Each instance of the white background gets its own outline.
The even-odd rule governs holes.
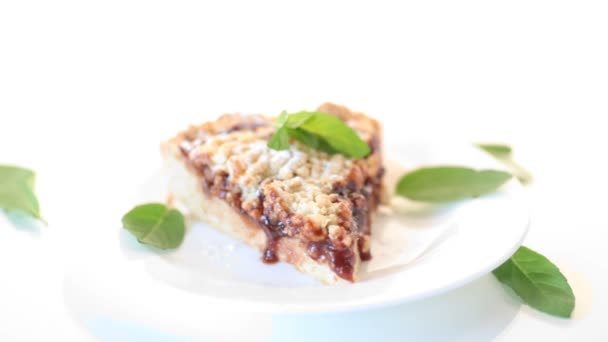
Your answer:
[[[608,102],[608,8],[604,2],[581,1],[347,2],[224,2],[212,5],[179,1],[56,2],[4,1],[0,3],[0,163],[21,164],[39,170],[39,191],[43,212],[51,225],[40,230],[17,228],[0,218],[0,336],[2,340],[120,340],[131,339],[191,341],[168,333],[106,318],[85,322],[65,306],[63,284],[65,268],[87,245],[87,222],[106,219],[103,213],[116,208],[121,189],[113,188],[113,180],[130,174],[129,164],[138,162],[138,155],[156,153],[158,142],[187,125],[229,111],[274,113],[309,108],[329,99],[377,117],[386,124],[386,134],[441,140],[448,137],[468,141],[495,141],[512,143],[519,161],[532,171],[536,180],[529,190],[533,205],[533,222],[526,244],[551,258],[569,278],[578,299],[572,321],[550,318],[520,305],[489,276],[443,296],[398,307],[357,313],[310,316],[262,316],[210,314],[200,320],[210,328],[203,340],[217,340],[221,336],[237,340],[305,341],[344,338],[367,341],[382,333],[384,340],[510,340],[599,341],[608,339],[608,265],[608,220],[606,216],[608,181],[606,118]],[[109,200],[104,208],[87,208],[89,196],[104,196]]]

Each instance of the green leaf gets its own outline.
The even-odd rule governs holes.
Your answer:
[[[510,172],[518,178],[522,183],[526,184],[532,181],[532,176],[530,172],[516,162],[513,158],[512,148],[510,146],[502,144],[476,144],[476,146],[488,153],[500,161],[508,168]]]
[[[512,288],[517,295],[525,302],[532,307],[549,314],[565,318],[570,317],[575,306],[575,297],[572,290],[565,277],[556,266],[544,256],[526,247],[522,246],[518,250],[510,259],[493,271],[493,273],[499,281]]]
[[[35,186],[35,174],[32,170],[24,168],[18,166],[0,165],[0,186],[4,186],[4,184],[18,182],[24,182],[29,188],[33,190]]]
[[[318,150],[323,151],[329,154],[334,154],[338,152],[332,147],[323,139],[313,134],[303,130],[295,128],[297,129],[288,129],[289,135],[295,139],[308,146],[314,149]]]
[[[300,112],[291,114],[288,116],[288,120],[286,122],[286,126],[289,128],[293,129],[297,128],[301,126],[315,115],[318,113],[314,112],[310,112],[302,111]]]
[[[483,150],[496,157],[497,158],[507,158],[511,157],[512,151],[511,147],[507,145],[499,144],[476,144],[476,146],[477,146]]]
[[[337,117],[325,113],[315,112],[310,118],[299,126],[300,129],[316,135],[323,139],[333,148],[337,151],[349,157],[360,158],[367,156],[370,152],[370,148],[357,134],[354,130]]]
[[[275,124],[276,128],[275,132],[268,141],[267,146],[272,149],[279,150],[285,150],[289,148],[289,138],[287,130],[285,126],[286,122],[287,122],[288,116],[287,112],[283,111],[277,119]]]
[[[283,126],[279,127],[269,140],[267,146],[272,149],[277,150],[285,150],[289,148],[289,140],[288,129]]]
[[[337,117],[321,112],[312,112],[303,111],[292,114],[290,114],[286,120],[283,114],[277,119],[277,129],[274,135],[269,139],[268,146],[273,149],[281,150],[288,149],[289,136],[312,148],[324,151],[330,153],[340,153],[352,158],[361,158],[367,156],[371,150],[367,143],[362,140],[353,129]]]
[[[279,128],[283,127],[287,121],[288,117],[288,113],[286,111],[282,111],[280,115],[277,117],[276,122],[276,127]]]
[[[34,191],[35,181],[35,173],[31,170],[16,166],[0,165],[0,207],[10,211],[18,211],[43,222],[45,220],[41,217],[39,203]]]
[[[151,203],[137,206],[123,216],[122,221],[124,228],[134,235],[140,243],[153,246],[162,249],[169,249],[179,247],[184,239],[185,231],[184,216],[175,209],[167,208],[164,204],[156,203]]]
[[[494,170],[475,170],[470,168],[453,166],[443,166],[441,167],[427,167],[421,168],[406,174],[399,180],[396,190],[397,194],[413,200],[427,202],[445,202],[458,200],[466,198],[474,197],[493,192],[511,178],[510,174],[506,172]]]

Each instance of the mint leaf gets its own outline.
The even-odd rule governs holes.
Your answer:
[[[299,129],[288,129],[288,132],[291,137],[312,148],[318,150],[323,151],[329,154],[334,154],[338,152],[332,147],[323,139],[313,134],[303,130]]]
[[[0,184],[12,183],[17,182],[24,182],[29,188],[34,189],[35,183],[35,174],[32,170],[17,166],[0,165]]]
[[[453,166],[442,166],[440,167],[426,167],[418,169],[404,175],[398,182],[396,190],[397,194],[416,201],[433,202],[445,202],[458,200],[466,198],[474,197],[493,192],[511,178],[510,174],[506,172],[494,170],[475,170],[470,168]]]
[[[514,290],[515,293],[525,302],[532,307],[549,314],[565,318],[570,317],[575,306],[575,297],[571,288],[566,279],[557,267],[542,255],[522,245],[515,254],[508,260],[492,272],[498,280]]]
[[[476,146],[488,153],[500,161],[508,168],[510,172],[514,175],[524,184],[526,184],[532,181],[532,176],[530,172],[516,162],[513,158],[512,148],[510,146],[502,144],[476,144]]]
[[[0,165],[0,208],[10,211],[18,211],[38,220],[45,222],[40,213],[39,203],[34,191],[35,183],[35,173],[31,170],[16,166]]]
[[[278,128],[268,142],[267,146],[272,149],[277,150],[285,150],[289,148],[289,138],[288,131],[286,127],[282,126],[282,127]]]
[[[277,122],[283,122],[278,126],[276,131],[269,141],[268,147],[279,150],[286,149],[286,140],[291,137],[310,147],[330,153],[341,153],[348,157],[359,158],[365,157],[370,153],[371,149],[357,134],[354,130],[338,118],[326,113],[303,111],[289,115],[286,121],[280,116]]]
[[[288,113],[286,111],[282,111],[280,115],[277,117],[276,122],[276,127],[279,128],[283,127],[287,121],[288,117]]]
[[[370,152],[370,148],[357,134],[354,130],[337,117],[325,113],[315,112],[310,118],[299,126],[300,129],[316,135],[323,139],[333,148],[337,151],[349,157],[360,158],[367,156]]]
[[[292,113],[294,114],[289,114],[286,124],[288,128],[294,129],[299,127],[309,120],[315,115],[317,114],[316,112],[312,112],[300,111],[302,112]]]
[[[476,144],[476,146],[477,146],[483,150],[496,157],[497,158],[502,158],[511,157],[512,151],[511,147],[507,145],[501,144]]]
[[[287,112],[283,111],[279,116],[276,121],[275,127],[277,128],[274,135],[269,139],[267,146],[272,149],[279,150],[285,150],[289,148],[289,136],[287,130],[285,126],[286,122],[287,122],[288,116]]]
[[[178,247],[182,243],[185,233],[185,227],[183,215],[175,209],[167,208],[164,204],[156,203],[151,203],[137,206],[123,216],[122,221],[124,228],[134,235],[140,243],[153,246],[162,249],[169,249]]]

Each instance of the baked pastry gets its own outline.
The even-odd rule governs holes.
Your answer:
[[[340,154],[330,154],[310,148],[296,141],[291,142],[289,149],[281,151],[270,149],[267,144],[274,131],[274,119],[259,115],[225,114],[215,121],[191,127],[164,143],[161,148],[165,165],[169,175],[169,196],[196,218],[260,250],[265,263],[283,261],[292,264],[300,271],[327,283],[355,282],[361,261],[371,259],[370,242],[372,216],[381,198],[383,170],[381,152],[381,128],[378,122],[360,113],[352,112],[345,107],[326,102],[316,110],[339,117],[356,132],[371,148],[371,153],[363,159],[352,159]]]

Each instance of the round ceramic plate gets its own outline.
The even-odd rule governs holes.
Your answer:
[[[394,304],[435,295],[462,285],[490,272],[508,258],[520,245],[527,231],[529,215],[522,189],[513,179],[495,194],[442,206],[434,206],[395,200],[391,208],[381,210],[373,225],[372,261],[364,264],[358,283],[333,286],[326,286],[296,271],[289,264],[266,265],[260,262],[259,252],[200,223],[192,222],[183,245],[175,251],[159,253],[139,244],[120,227],[120,213],[116,213],[116,225],[97,236],[95,245],[88,248],[88,257],[82,256],[68,275],[68,292],[81,305],[89,305],[141,315],[161,307],[168,312],[186,312],[192,317],[210,307],[231,310],[280,313],[293,312],[319,312],[351,310]],[[388,189],[393,189],[393,183],[404,170],[424,165],[442,164],[463,165],[480,168],[502,168],[489,156],[468,144],[433,144],[410,142],[386,143]],[[153,174],[134,188],[133,204],[163,199],[161,179]]]

